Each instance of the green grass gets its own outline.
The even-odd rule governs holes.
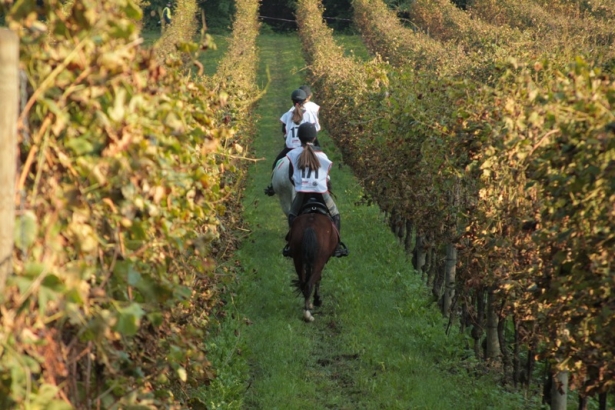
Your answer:
[[[334,38],[339,45],[343,47],[345,55],[350,56],[354,56],[361,61],[367,61],[373,59],[374,57],[368,50],[365,45],[362,41],[360,35],[335,34]]]
[[[509,393],[488,376],[478,377],[466,374],[477,367],[469,360],[463,361],[461,357],[471,357],[462,335],[445,336],[445,323],[437,309],[429,300],[426,289],[385,225],[378,208],[359,205],[363,191],[325,131],[318,134],[325,151],[335,163],[331,173],[342,218],[342,237],[352,253],[349,258],[331,260],[324,271],[321,289],[324,305],[315,311],[315,322],[308,324],[301,321],[302,301],[289,285],[295,274],[290,261],[280,256],[287,227],[276,198],[266,197],[262,191],[269,181],[271,162],[283,145],[278,118],[290,107],[290,93],[304,82],[302,76],[304,67],[298,37],[291,35],[262,35],[259,40],[261,59],[259,74],[260,86],[266,86],[267,69],[272,77],[266,94],[257,106],[258,130],[252,149],[252,156],[264,159],[251,166],[244,194],[245,219],[250,231],[236,255],[239,273],[226,296],[226,318],[219,327],[211,329],[211,337],[207,340],[210,358],[219,375],[209,387],[200,388],[194,395],[209,408],[282,409],[521,409],[541,407],[534,401],[525,401],[520,394]],[[318,90],[314,90],[314,99],[318,104]]]
[[[158,39],[161,35],[160,29],[156,30],[147,29],[143,29],[141,32],[141,37],[144,39],[143,44],[145,47],[149,47],[153,45]]]
[[[229,36],[228,32],[223,34],[211,34],[216,48],[210,48],[202,52],[199,56],[199,61],[203,64],[204,68],[204,74],[210,76],[215,74],[217,68],[217,64],[219,60],[223,57],[228,47],[228,42]]]

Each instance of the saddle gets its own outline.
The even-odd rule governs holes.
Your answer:
[[[333,217],[332,217],[328,208],[324,202],[321,196],[316,194],[317,195],[312,195],[306,198],[299,211],[299,215],[305,214],[316,213],[328,216],[337,234],[339,241],[340,234]],[[345,244],[340,241],[343,245],[345,248]]]
[[[345,244],[340,240],[339,225],[339,217],[336,221],[331,215],[328,208],[321,197],[317,196],[309,196],[304,201],[299,211],[299,215],[315,213],[326,215],[329,219],[333,228],[336,232],[339,243],[334,255],[336,257],[348,256],[348,250]],[[281,253],[286,257],[291,257],[290,249],[288,243]],[[289,223],[292,223],[293,216],[289,214]],[[286,236],[286,240],[289,241],[290,230]]]
[[[331,217],[328,207],[320,199],[313,197],[309,197],[303,204],[298,215],[312,213],[317,213],[325,215]]]

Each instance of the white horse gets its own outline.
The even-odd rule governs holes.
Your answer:
[[[277,162],[272,174],[272,185],[276,194],[277,194],[282,210],[287,217],[289,213],[295,196],[295,190],[293,185],[289,178],[289,172],[290,160],[285,156]]]

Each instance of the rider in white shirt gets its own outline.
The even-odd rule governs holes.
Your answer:
[[[300,211],[306,196],[317,196],[322,198],[339,233],[341,224],[339,211],[328,190],[329,173],[332,163],[324,152],[319,147],[313,146],[317,133],[314,123],[303,123],[298,128],[298,136],[301,142],[301,147],[293,149],[286,155],[290,160],[289,176],[293,182],[296,193],[288,218],[289,228]],[[333,256],[340,257],[348,255],[348,248],[340,241]],[[290,256],[290,250],[287,245],[283,251],[283,256]]]
[[[293,107],[288,111],[284,113],[280,119],[285,140],[285,145],[272,164],[273,170],[278,161],[283,158],[290,150],[302,146],[296,133],[300,124],[307,122],[314,123],[318,123],[317,113],[305,109],[304,104],[308,98],[306,93],[300,89],[292,91],[291,98],[293,102]],[[269,196],[273,196],[275,193],[271,184],[263,191]],[[317,128],[320,129],[320,124]]]
[[[319,114],[320,106],[312,101],[311,100],[313,95],[311,89],[308,85],[303,85],[298,88],[305,92],[307,96],[306,100],[304,104],[304,108],[308,111],[312,112],[316,118],[315,126],[316,124],[316,130],[320,132]],[[314,145],[319,146],[318,140],[316,138]]]
[[[297,133],[300,125],[306,122],[315,124],[318,123],[318,117],[311,111],[306,110],[302,102],[299,108],[298,104],[282,115],[280,119],[283,125],[283,129],[285,133],[285,151],[284,155],[279,155],[279,158],[283,158],[286,153],[292,149],[302,146]],[[303,112],[296,114],[298,110]],[[320,126],[318,125],[318,130]]]

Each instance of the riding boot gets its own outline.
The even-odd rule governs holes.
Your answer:
[[[296,217],[296,215],[290,214],[288,216],[289,233],[286,236],[286,240],[288,241],[290,237],[290,229],[294,220]],[[291,257],[290,247],[288,243],[287,243],[282,252],[283,256],[286,257]]]
[[[345,244],[340,240],[334,253],[335,258],[336,257],[341,257],[348,256],[349,252],[349,251]],[[340,234],[341,224],[340,216],[339,214],[332,217],[334,223],[339,233],[341,239],[341,232]]]
[[[288,220],[289,229],[291,228],[294,221],[296,217],[297,216],[289,212],[288,218],[287,216]]]
[[[332,217],[334,223],[338,231],[338,234],[339,232],[341,237],[341,217],[339,214]]]

